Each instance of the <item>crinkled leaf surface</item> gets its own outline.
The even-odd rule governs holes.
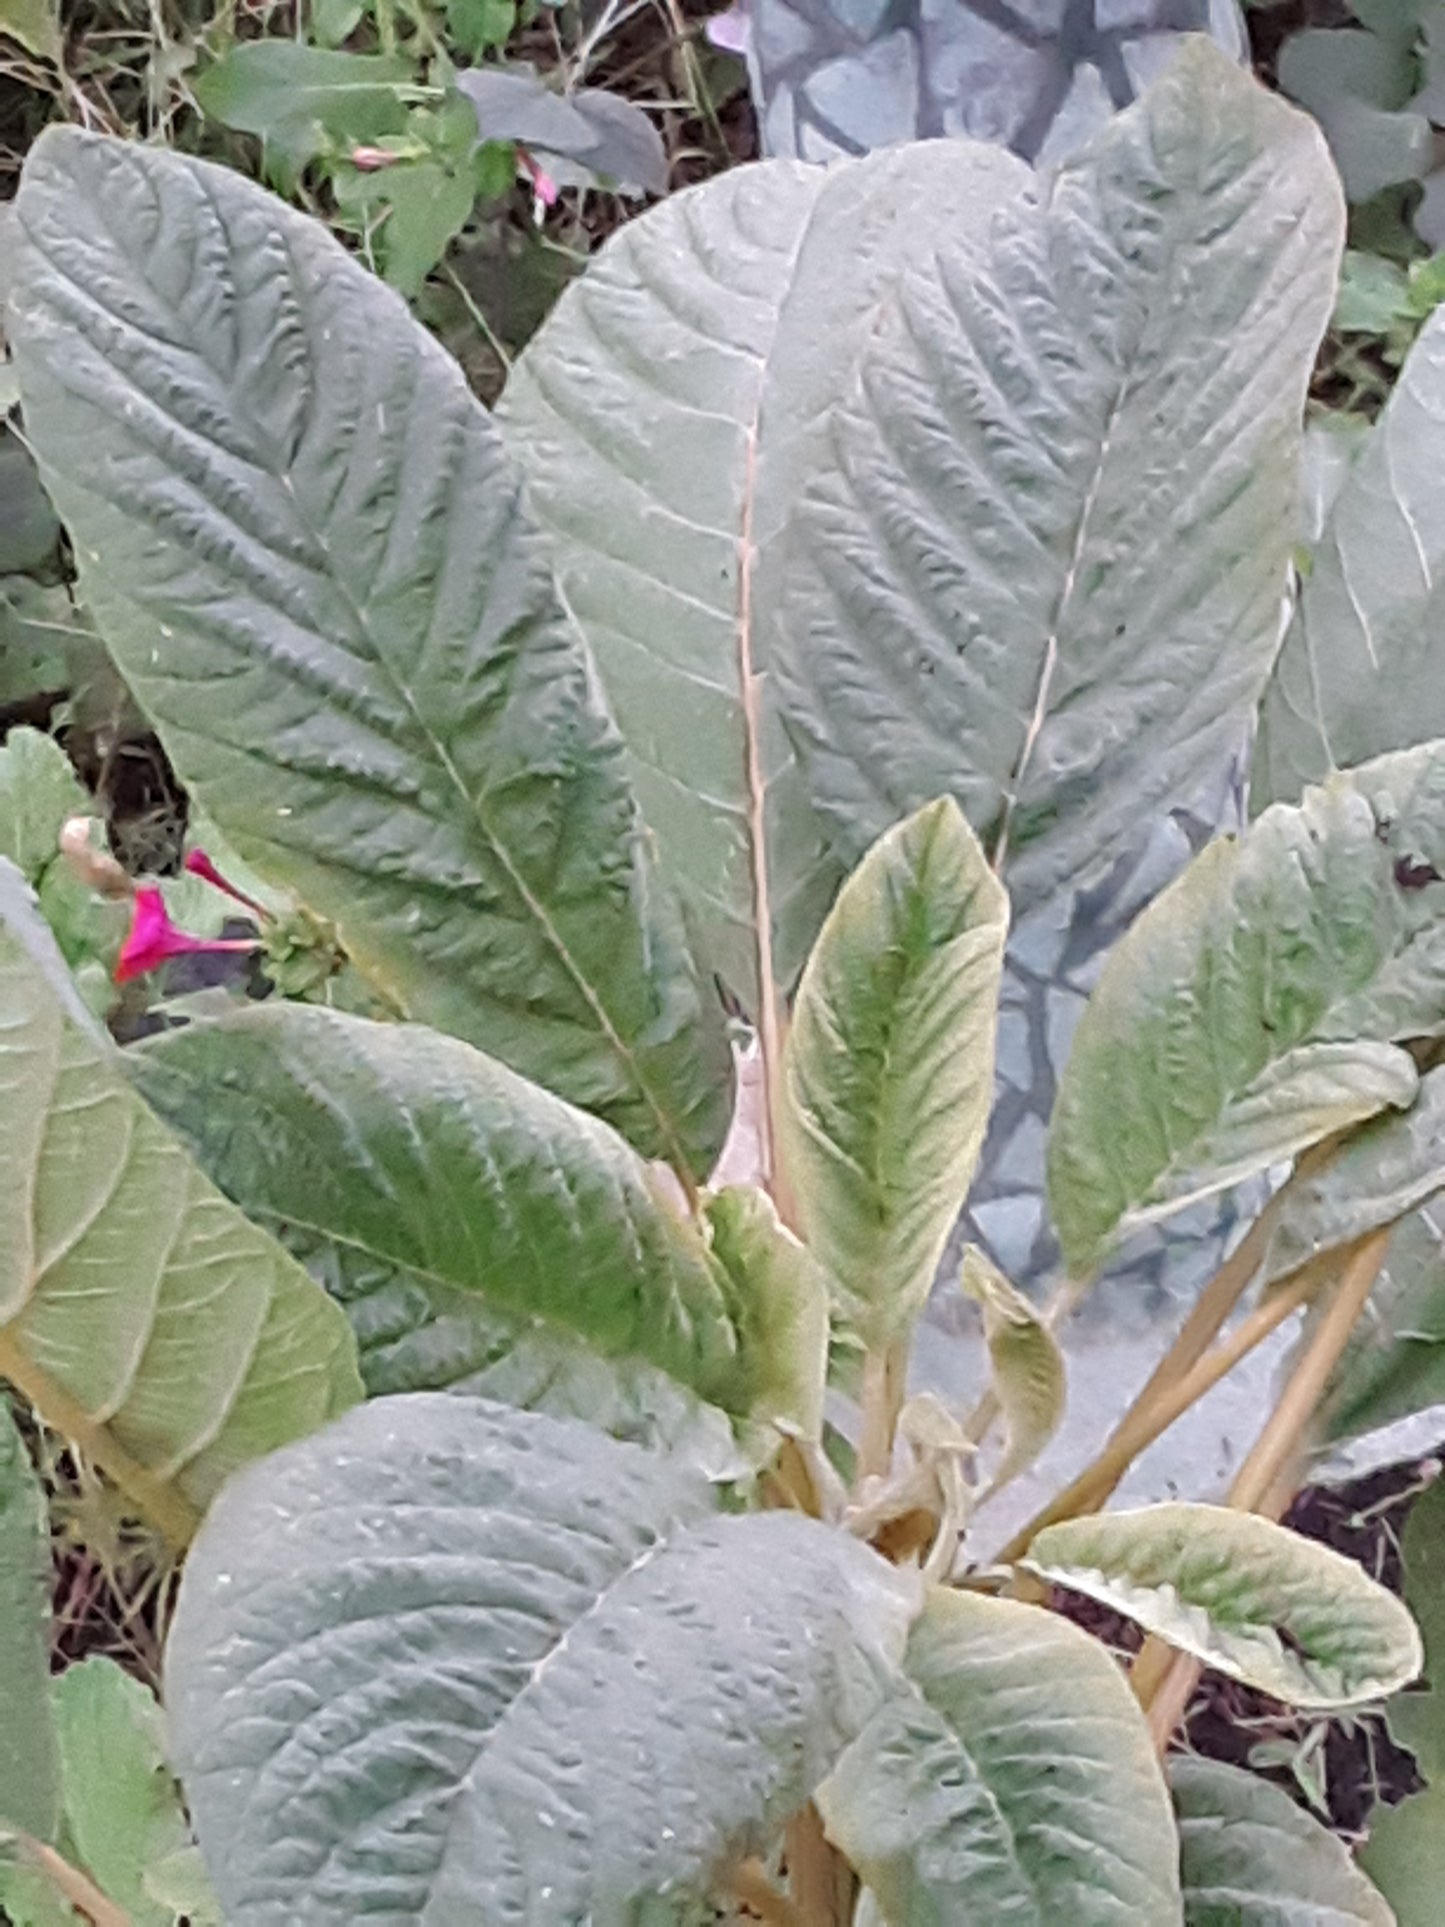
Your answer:
[[[1318,1170],[1297,1177],[1282,1205],[1266,1258],[1266,1278],[1280,1280],[1318,1254],[1353,1242],[1369,1232],[1402,1219],[1445,1188],[1445,1067],[1424,1073],[1416,1099],[1407,1111],[1386,1113],[1358,1127]]]
[[[1344,1844],[1280,1789],[1254,1773],[1202,1756],[1175,1754],[1170,1761],[1170,1783],[1178,1818],[1185,1927],[1393,1927],[1394,1915],[1376,1888],[1358,1869]]]
[[[405,1014],[459,1034],[609,1120],[650,1153],[702,1169],[725,1129],[728,1070],[720,1026],[705,1019],[676,915],[651,877],[618,742],[582,646],[563,611],[500,438],[452,362],[385,288],[316,224],[230,171],[165,151],[54,128],[32,149],[20,201],[23,236],[12,325],[31,438],[75,541],[82,578],[105,638],[182,774],[246,860],[336,923],[349,953]]]
[[[963,1255],[959,1281],[961,1290],[982,1306],[985,1339],[990,1360],[992,1390],[1003,1416],[1004,1448],[989,1476],[989,1493],[996,1491],[1032,1464],[1057,1429],[1065,1411],[1067,1388],[1063,1352],[1032,1301],[1016,1288],[979,1249],[968,1246]]]
[[[1445,839],[1445,743],[1380,758],[1308,792],[1300,806],[1275,805],[1239,840],[1218,840],[1145,910],[1111,954],[1076,1033],[1051,1122],[1048,1195],[1067,1261],[1079,1276],[1092,1272],[1110,1244],[1136,1226],[1289,1157],[1320,1137],[1415,1096],[1416,1070],[1396,1040],[1436,1034],[1445,1018]]]
[[[780,1130],[786,1172],[805,1239],[838,1289],[840,1316],[868,1347],[884,1346],[906,1330],[921,1309],[972,1179],[992,1100],[998,992],[1008,917],[1007,898],[955,802],[944,797],[884,834],[844,885],[810,956],[796,998],[784,1057]]]
[[[377,1400],[232,1482],[219,1500],[188,1561],[167,1658],[166,1695],[178,1764],[217,1893],[232,1927],[301,1919],[345,1927],[369,1911],[430,1924],[470,1920],[548,1927],[682,1919],[735,1852],[751,1850],[806,1797],[881,1703],[912,1612],[909,1582],[857,1542],[793,1513],[715,1518],[709,1488],[679,1467],[581,1427],[447,1394]]]
[[[1017,1602],[943,1590],[933,1594],[909,1641],[905,1664],[913,1691],[893,1697],[863,1732],[817,1795],[830,1834],[865,1878],[889,1927],[957,1927],[966,1920],[1043,1927],[1084,1920],[1094,1927],[1165,1927],[1181,1920],[1175,1841],[1165,1787],[1138,1707],[1117,1664],[1102,1646],[1057,1616]]]
[[[103,1035],[95,1034],[67,979],[49,938],[10,870],[0,921],[0,1372],[20,1387],[57,1431],[76,1440],[176,1537],[232,1468],[322,1424],[362,1394],[346,1318],[284,1249],[223,1197],[131,1089]]]
[[[796,511],[776,670],[786,717],[805,742],[814,796],[844,854],[854,856],[900,815],[940,792],[953,794],[994,856],[1002,852],[1018,921],[1063,883],[1099,882],[1140,825],[1179,801],[1234,754],[1276,649],[1287,567],[1296,538],[1300,418],[1309,369],[1331,305],[1343,211],[1317,129],[1202,42],[1192,42],[1145,98],[1109,124],[1082,155],[910,270],[861,359],[857,380],[834,422],[834,460]]]
[[[527,1357],[551,1361],[542,1388],[565,1407],[591,1376],[605,1423],[612,1400],[639,1418],[647,1409],[645,1364],[737,1417],[815,1414],[823,1377],[823,1287],[809,1274],[761,1277],[745,1263],[725,1264],[633,1150],[611,1128],[461,1042],[417,1026],[385,1024],[315,1008],[272,1001],[171,1031],[128,1054],[127,1063],[148,1101],[188,1140],[209,1175],[257,1222],[274,1231],[325,1278],[356,1327],[370,1391],[467,1385],[501,1399],[528,1388]],[[601,1361],[621,1362],[621,1382]]]
[[[1406,1608],[1353,1561],[1259,1516],[1219,1506],[1168,1502],[1135,1510],[1082,1518],[1047,1527],[1034,1538],[1024,1565],[1040,1576],[1107,1604],[1206,1664],[1291,1704],[1309,1708],[1350,1706],[1383,1696],[1417,1676],[1421,1663],[1420,1637]]]
[[[59,1756],[50,1703],[49,1666],[52,1579],[49,1523],[45,1498],[5,1396],[0,1391],[0,1704],[5,1710],[0,1726],[0,1834],[7,1824],[46,1842],[54,1840],[60,1817]]]
[[[560,583],[590,642],[624,733],[640,801],[699,930],[701,952],[751,1009],[757,1004],[760,909],[780,982],[793,981],[837,881],[773,698],[769,673],[780,589],[777,539],[805,477],[832,459],[827,426],[868,334],[891,301],[905,260],[956,244],[1028,183],[1028,171],[995,149],[935,142],[826,172],[785,162],[741,168],[673,197],[621,230],[561,299],[514,369],[499,411],[539,516],[553,533]]]
[[[1445,735],[1445,687],[1434,650],[1445,613],[1445,480],[1438,457],[1445,412],[1445,310],[1437,310],[1419,335],[1381,416],[1339,490],[1263,702],[1250,789],[1256,806],[1298,798],[1304,785],[1378,754]]]

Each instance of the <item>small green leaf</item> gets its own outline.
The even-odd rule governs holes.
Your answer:
[[[1253,1773],[1205,1757],[1175,1754],[1170,1761],[1170,1782],[1178,1818],[1185,1927],[1372,1927],[1393,1927],[1393,1915],[1379,1892],[1358,1869],[1343,1843],[1279,1789]]]
[[[49,1523],[44,1495],[4,1393],[0,1389],[0,1708],[0,1835],[7,1824],[49,1844],[55,1840],[60,1820],[60,1772],[49,1685],[51,1561]]]
[[[184,1537],[189,1512],[203,1507],[232,1468],[326,1421],[362,1393],[346,1319],[280,1246],[227,1202],[131,1090],[112,1047],[81,1006],[54,945],[10,866],[0,861],[0,1278],[0,1372],[22,1386],[52,1426],[81,1443],[172,1536]]]
[[[1111,1245],[1138,1227],[1293,1156],[1319,1138],[1414,1097],[1418,1078],[1403,1041],[1438,1034],[1445,1020],[1445,892],[1431,880],[1445,875],[1445,743],[1432,743],[1336,775],[1297,805],[1271,807],[1240,839],[1215,841],[1140,915],[1112,952],[1078,1027],[1050,1123],[1048,1194],[1068,1265],[1079,1278],[1092,1275]]]
[[[887,1927],[959,1927],[964,1921],[1050,1927],[1075,1920],[1099,1927],[1164,1927],[1181,1920],[1175,1843],[1165,1786],[1140,1712],[1118,1667],[1101,1645],[1057,1616],[1017,1602],[935,1591],[910,1637],[904,1665],[913,1690],[892,1696],[816,1794],[829,1833],[869,1884]]]
[[[459,1041],[428,1030],[275,1002],[248,1006],[161,1035],[126,1057],[140,1091],[189,1143],[207,1171],[253,1220],[275,1231],[324,1278],[354,1323],[371,1392],[467,1385],[497,1398],[561,1397],[572,1410],[590,1377],[606,1424],[609,1398],[633,1422],[649,1407],[644,1383],[622,1397],[604,1361],[643,1361],[738,1417],[779,1416],[806,1427],[816,1402],[816,1299],[780,1230],[768,1261],[756,1262],[768,1233],[746,1202],[713,1200],[713,1247],[664,1194],[656,1176],[611,1128]]]
[[[190,1838],[175,1782],[164,1760],[162,1712],[152,1693],[108,1658],[94,1655],[57,1676],[53,1692],[62,1763],[67,1827],[79,1860],[106,1895],[125,1910],[137,1927],[171,1927],[175,1914],[146,1893],[145,1876],[149,1868],[186,1848]]]
[[[477,61],[492,48],[504,45],[516,23],[517,11],[515,0],[446,0],[446,17],[449,37],[458,50]]]
[[[330,138],[350,144],[368,144],[402,131],[406,122],[406,91],[416,84],[415,64],[404,55],[357,54],[310,46],[298,40],[272,37],[234,45],[196,79],[194,92],[203,113],[236,130],[260,136],[289,169],[302,167]]]
[[[1296,1178],[1285,1198],[1269,1246],[1264,1273],[1270,1282],[1282,1280],[1315,1256],[1357,1240],[1369,1232],[1402,1219],[1445,1188],[1445,1066],[1424,1073],[1414,1105],[1404,1112],[1389,1112],[1356,1128],[1318,1171]]]
[[[837,1289],[837,1315],[867,1346],[881,1349],[907,1330],[923,1305],[972,1178],[992,1099],[997,998],[1007,926],[1007,899],[956,804],[947,797],[927,806],[880,838],[844,885],[813,950],[799,987],[784,1059],[780,1127],[785,1163],[804,1237]]]
[[[237,1927],[270,1919],[345,1927],[382,1907],[395,1920],[573,1923],[688,1920],[733,1856],[754,1850],[810,1794],[893,1687],[916,1587],[857,1540],[792,1512],[718,1518],[710,1488],[680,1467],[577,1426],[448,1394],[376,1400],[228,1484],[188,1558],[167,1655],[165,1700],[189,1805],[225,1917]]]
[[[1104,1603],[1212,1667],[1300,1708],[1339,1708],[1378,1699],[1416,1677],[1421,1665],[1421,1641],[1413,1621],[1401,1602],[1341,1554],[1253,1514],[1212,1505],[1168,1503],[1135,1510],[1087,1517],[1048,1527],[1036,1536],[1023,1563],[1038,1576]]]
[[[1033,1463],[1057,1428],[1064,1413],[1067,1388],[1063,1353],[1034,1306],[977,1247],[967,1247],[962,1258],[960,1288],[982,1306],[985,1340],[990,1356],[992,1386],[1005,1422],[1004,1449],[989,1478],[988,1493],[993,1494]]]
[[[62,57],[63,49],[58,0],[0,0],[0,33],[8,34],[32,53],[58,63]]]

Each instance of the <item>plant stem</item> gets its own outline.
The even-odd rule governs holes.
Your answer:
[[[854,1881],[851,1868],[827,1840],[817,1808],[811,1802],[789,1821],[785,1833],[785,1850],[790,1894],[798,1927],[844,1927],[851,1918]]]
[[[1296,1485],[1292,1470],[1298,1465],[1302,1439],[1330,1377],[1351,1336],[1380,1272],[1394,1227],[1388,1224],[1351,1247],[1338,1285],[1279,1401],[1231,1485],[1226,1504],[1277,1521],[1287,1508]],[[1185,1713],[1202,1669],[1200,1661],[1153,1636],[1145,1642],[1131,1672],[1131,1684],[1146,1714],[1155,1749],[1162,1756]]]
[[[733,1888],[738,1898],[769,1927],[802,1927],[802,1919],[790,1900],[775,1888],[759,1861],[752,1859],[742,1862],[733,1874]]]
[[[1239,1326],[1156,1398],[1151,1409],[1123,1422],[1095,1460],[1023,1527],[997,1556],[997,1563],[1006,1564],[1022,1556],[1032,1539],[1046,1526],[1096,1509],[1106,1501],[1133,1460],[1311,1296],[1317,1285],[1317,1267],[1309,1264],[1245,1318]]]
[[[199,1525],[199,1515],[179,1491],[131,1459],[105,1426],[96,1422],[80,1404],[22,1351],[10,1332],[0,1330],[0,1378],[7,1379],[53,1429],[83,1451],[87,1457],[100,1467],[177,1549],[185,1549]]]
[[[905,1394],[908,1351],[907,1337],[883,1347],[869,1351],[863,1364],[862,1425],[856,1463],[856,1480],[859,1488],[868,1477],[886,1477],[891,1469],[895,1431]]]
[[[13,1848],[16,1858],[44,1876],[67,1902],[97,1927],[132,1927],[131,1917],[107,1898],[88,1877],[49,1846],[27,1834],[6,1828],[1,1838]]]

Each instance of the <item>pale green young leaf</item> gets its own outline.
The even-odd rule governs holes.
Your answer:
[[[775,674],[785,715],[804,747],[813,796],[845,858],[932,795],[952,793],[1005,871],[1019,922],[1056,889],[1100,882],[1139,832],[1234,756],[1273,659],[1297,519],[1300,424],[1309,374],[1331,307],[1343,227],[1343,202],[1317,127],[1203,41],[1192,42],[1139,102],[1112,119],[1078,157],[1036,179],[948,247],[929,248],[903,277],[834,419],[835,457],[796,507]]]
[[[1067,1261],[1076,1276],[1091,1276],[1110,1246],[1138,1226],[1289,1158],[1319,1138],[1414,1097],[1418,1077],[1401,1041],[1437,1034],[1445,1024],[1445,895],[1430,874],[1445,875],[1445,745],[1431,743],[1335,776],[1296,806],[1276,805],[1237,840],[1217,840],[1142,913],[1112,952],[1077,1030],[1050,1124],[1048,1195]]]
[[[1380,1893],[1358,1869],[1345,1845],[1280,1789],[1254,1773],[1202,1756],[1178,1753],[1170,1759],[1170,1784],[1178,1818],[1185,1927],[1393,1927],[1394,1916]]]
[[[1438,673],[1435,646],[1445,614],[1445,478],[1438,459],[1440,423],[1445,413],[1445,310],[1437,310],[1418,336],[1379,420],[1338,491],[1262,704],[1259,738],[1252,765],[1251,798],[1257,809],[1277,800],[1297,801],[1305,785],[1382,753],[1445,735],[1445,682]]]
[[[1275,1224],[1265,1264],[1265,1278],[1272,1283],[1287,1277],[1311,1258],[1357,1240],[1369,1232],[1402,1219],[1445,1189],[1445,1066],[1428,1071],[1420,1079],[1418,1095],[1408,1110],[1383,1114],[1355,1129],[1318,1170],[1297,1177],[1290,1187]]]
[[[1029,185],[1029,170],[996,146],[935,141],[893,149],[825,170],[780,160],[738,169],[671,197],[613,235],[519,357],[498,410],[541,519],[553,533],[560,583],[588,638],[627,742],[635,783],[668,874],[682,889],[705,956],[751,1012],[758,1008],[759,904],[766,903],[775,977],[790,986],[821,921],[839,873],[809,803],[808,786],[776,708],[771,670],[782,589],[782,530],[806,479],[831,464],[834,410],[871,335],[887,312],[907,264],[956,247]]]
[[[895,1695],[867,1726],[816,1795],[829,1832],[871,1888],[886,1927],[956,1927],[964,1921],[1017,1923],[1017,1927],[1053,1927],[1070,1920],[1100,1927],[1169,1927],[1181,1917],[1174,1833],[1166,1790],[1141,1713],[1118,1666],[1102,1646],[1059,1617],[1029,1605],[967,1593],[935,1591],[910,1637],[904,1666],[913,1690]]]
[[[590,660],[563,607],[499,434],[454,364],[387,289],[316,223],[227,169],[152,147],[52,127],[31,150],[18,203],[22,233],[10,325],[32,443],[74,539],[82,581],[105,639],[187,783],[246,860],[336,924],[349,955],[403,1014],[460,1035],[609,1120],[646,1151],[701,1173],[726,1128],[728,1069],[720,1015],[703,1002],[676,910],[650,873],[645,838]]]
[[[943,797],[882,836],[844,885],[812,952],[798,991],[784,1057],[779,1128],[785,1169],[804,1237],[835,1287],[839,1319],[869,1347],[882,1347],[907,1331],[923,1304],[973,1175],[992,1099],[997,1000],[1008,917],[1007,899],[955,802]]]
[[[52,1689],[62,1764],[67,1830],[78,1860],[103,1892],[126,1912],[136,1927],[172,1927],[176,1913],[146,1891],[147,1870],[184,1850],[190,1839],[176,1784],[165,1761],[163,1716],[153,1694],[106,1656],[94,1655],[60,1673]]]
[[[963,1255],[959,1287],[982,1307],[985,1340],[990,1358],[991,1384],[1003,1418],[1005,1433],[1003,1450],[989,1477],[988,1493],[997,1491],[1032,1464],[1057,1429],[1064,1412],[1067,1388],[1063,1353],[1032,1301],[1019,1291],[979,1249],[968,1246]]]
[[[380,1908],[397,1919],[571,1927],[571,1923],[687,1919],[733,1856],[752,1851],[807,1797],[890,1691],[914,1604],[912,1584],[861,1543],[792,1512],[716,1517],[709,1487],[682,1468],[582,1427],[453,1395],[423,1394],[374,1401],[228,1484],[188,1560],[167,1657],[166,1693],[176,1756],[206,1861],[230,1927],[294,1918],[343,1927]]]
[[[228,1203],[133,1092],[107,1040],[92,1027],[36,914],[11,887],[0,907],[0,1371],[22,1386],[54,1428],[78,1441],[129,1490],[129,1495],[179,1536],[189,1511],[203,1508],[232,1468],[324,1422],[362,1394],[346,1319],[279,1244]]]
[[[609,1127],[458,1040],[417,1026],[383,1024],[318,1008],[271,1001],[162,1034],[126,1056],[137,1087],[189,1144],[205,1170],[254,1221],[281,1236],[342,1301],[358,1335],[364,1375],[372,1393],[463,1385],[499,1399],[535,1402],[649,1433],[648,1413],[664,1433],[689,1417],[684,1389],[738,1417],[786,1417],[800,1425],[821,1370],[806,1361],[807,1294],[791,1263],[771,1271],[725,1260],[639,1156]],[[674,1383],[650,1388],[648,1366]]]
[[[45,1497],[4,1393],[0,1389],[0,1709],[0,1835],[8,1825],[47,1843],[54,1842],[60,1821],[59,1753],[49,1695],[51,1561],[49,1524]]]
[[[745,1352],[755,1362],[758,1378],[748,1415],[814,1441],[821,1438],[829,1336],[829,1302],[826,1280],[809,1250],[782,1225],[768,1195],[753,1185],[726,1186],[703,1201],[712,1258],[732,1281]]]
[[[1100,1601],[1213,1668],[1293,1705],[1308,1708],[1342,1708],[1382,1697],[1416,1677],[1421,1665],[1420,1637],[1406,1607],[1353,1561],[1259,1516],[1214,1505],[1167,1503],[1135,1510],[1085,1517],[1047,1527],[1034,1538],[1023,1564],[1040,1577]]]

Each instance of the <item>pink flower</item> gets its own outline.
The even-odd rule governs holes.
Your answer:
[[[536,201],[546,207],[555,205],[559,192],[557,184],[541,167],[525,147],[518,145],[516,149],[517,159],[532,181]]]
[[[252,951],[258,946],[250,939],[199,939],[177,928],[170,919],[159,886],[142,884],[134,892],[131,924],[114,970],[115,982],[122,983],[154,969],[170,958],[185,954]]]
[[[393,152],[373,146],[355,146],[349,156],[351,163],[358,171],[371,172],[382,170],[396,164],[401,157]]]
[[[245,906],[264,922],[270,915],[260,903],[234,886],[223,877],[207,854],[197,847],[187,852],[184,858],[184,868]]]

